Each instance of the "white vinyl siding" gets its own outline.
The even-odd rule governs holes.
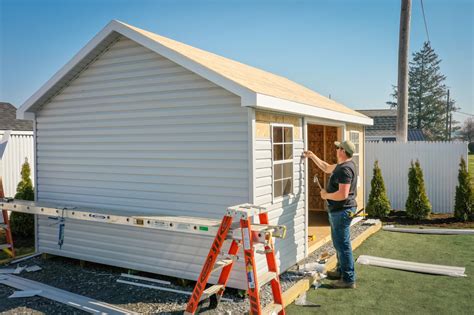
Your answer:
[[[270,138],[257,138],[255,151],[256,157],[255,191],[256,191],[255,204],[266,207],[270,210],[269,215],[270,224],[275,224],[286,225],[287,229],[287,235],[285,239],[276,239],[275,243],[276,253],[276,257],[279,264],[280,271],[284,271],[305,257],[305,207],[304,184],[304,159],[299,158],[304,150],[304,144],[302,139],[295,139],[293,143],[294,147],[293,170],[293,194],[283,197],[278,200],[273,201],[272,190],[272,143]]]
[[[227,207],[249,201],[248,110],[241,107],[240,98],[207,80],[127,39],[123,38],[115,43],[73,81],[41,109],[37,117],[38,200],[85,207],[150,214],[222,218]],[[39,251],[118,266],[196,280],[212,241],[210,237],[197,237],[184,234],[70,220],[66,221],[64,246],[60,251],[57,245],[57,225],[42,216],[38,222]],[[230,280],[230,287],[245,288],[243,270],[240,262]]]

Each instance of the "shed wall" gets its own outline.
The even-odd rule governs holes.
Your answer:
[[[221,218],[228,206],[249,201],[248,110],[241,107],[240,98],[205,79],[127,39],[122,38],[102,54],[37,113],[38,200],[115,211],[135,211],[139,214],[155,214]],[[38,239],[39,251],[118,266],[196,280],[212,242],[212,238],[191,236],[177,233],[70,220],[66,222],[64,247],[60,251],[57,245],[57,226],[44,217],[38,219]],[[229,286],[241,288],[245,287],[245,278],[234,270]],[[238,263],[238,272],[243,272],[242,264]]]
[[[288,116],[258,111],[256,113],[256,146],[255,151],[256,157],[255,192],[255,201],[257,205],[265,206],[270,209],[269,216],[271,224],[279,224],[287,226],[287,236],[284,240],[277,239],[275,245],[277,258],[280,270],[285,270],[304,258],[305,252],[305,237],[306,233],[305,229],[306,225],[305,218],[305,190],[304,167],[305,159],[301,158],[304,148],[302,124],[302,118],[294,116]],[[283,201],[280,199],[273,200],[272,191],[273,176],[272,167],[272,158],[271,123],[290,124],[294,126],[293,132],[294,142],[293,164],[294,192],[290,197],[284,197]]]

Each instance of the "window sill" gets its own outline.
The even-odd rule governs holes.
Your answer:
[[[291,193],[291,194],[274,198],[273,197],[272,204],[274,204],[282,202],[289,200],[294,199],[296,195],[293,193]]]

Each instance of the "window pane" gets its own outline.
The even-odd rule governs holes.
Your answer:
[[[283,165],[283,178],[285,178],[292,177],[293,169],[293,163],[286,163],[281,165]]]
[[[284,142],[292,142],[293,140],[293,128],[289,127],[284,127]]]
[[[274,198],[282,196],[283,191],[282,186],[282,181],[275,181],[274,184]]]
[[[284,160],[293,159],[293,145],[291,144],[285,144],[284,147]]]
[[[283,195],[287,195],[291,193],[292,193],[292,179],[290,178],[291,179],[286,179],[282,181],[283,183]]]
[[[279,143],[283,142],[283,127],[273,127],[273,143]]]
[[[278,180],[283,178],[282,175],[283,164],[275,164],[274,167],[274,180]]]
[[[278,161],[283,160],[283,145],[279,144],[281,145],[273,145],[273,157],[274,161]]]

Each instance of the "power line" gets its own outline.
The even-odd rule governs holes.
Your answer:
[[[426,20],[425,12],[424,9],[423,0],[420,0],[421,4],[422,11],[424,23],[426,34],[427,35],[428,43],[430,43],[428,28]]]
[[[474,118],[474,114],[471,114],[459,111],[453,111],[456,113],[465,115],[469,116],[473,116]]]

